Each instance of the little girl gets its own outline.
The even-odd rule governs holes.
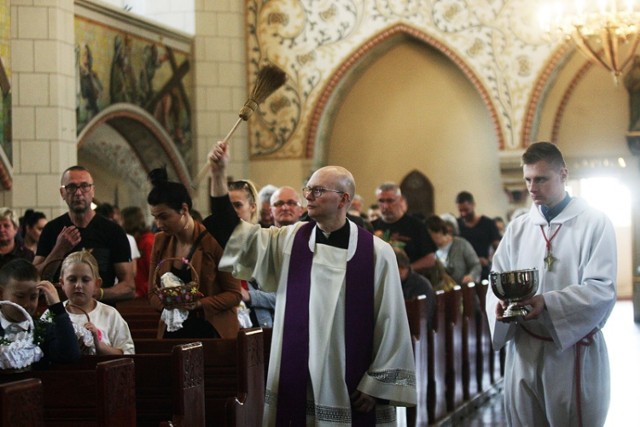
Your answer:
[[[83,354],[94,354],[93,347],[96,355],[115,354],[134,354],[134,345],[129,328],[126,322],[115,308],[99,302],[92,297],[96,287],[100,287],[101,283],[96,259],[86,249],[68,255],[64,260],[61,267],[61,280],[64,291],[68,299],[65,303],[66,308],[73,323],[80,332],[84,327],[93,335],[94,346],[82,349]]]

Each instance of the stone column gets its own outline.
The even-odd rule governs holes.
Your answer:
[[[44,212],[49,218],[59,215],[65,208],[58,191],[60,176],[63,170],[77,162],[75,101],[74,0],[11,0],[11,43],[12,73],[13,185],[9,198],[12,206],[21,214],[26,208],[34,207]]]
[[[247,89],[244,20],[244,1],[216,1],[196,0],[195,5],[194,74],[195,89],[194,110],[194,129],[197,157],[196,174],[205,163],[208,152],[213,144],[226,135],[238,118],[238,114],[248,96]],[[246,123],[242,123],[231,141],[231,162],[229,166],[229,174],[235,178],[248,177],[248,155]],[[209,213],[208,194],[208,179],[204,179],[194,197],[194,201],[205,217]]]

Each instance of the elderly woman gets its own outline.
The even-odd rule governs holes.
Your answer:
[[[471,244],[463,238],[450,235],[447,223],[438,216],[435,215],[428,218],[426,222],[427,228],[430,235],[437,247],[436,256],[439,261],[443,264],[448,274],[459,284],[466,284],[472,282],[477,282],[480,280],[481,266],[479,259]]]
[[[151,213],[158,227],[153,246],[151,258],[149,287],[157,286],[156,279],[167,272],[171,272],[185,283],[197,280],[199,284],[199,291],[205,295],[196,302],[183,305],[182,308],[189,311],[188,317],[177,331],[165,331],[165,324],[161,322],[159,334],[166,338],[235,338],[240,328],[235,307],[241,302],[240,282],[232,277],[230,273],[218,271],[218,266],[223,250],[215,238],[206,231],[205,227],[191,217],[192,201],[185,186],[180,183],[168,181],[165,169],[151,170],[150,177],[153,187],[147,198]],[[150,303],[159,310],[165,308],[162,302],[155,292],[149,292]],[[158,275],[154,274],[158,267]],[[193,268],[194,275],[189,265]]]

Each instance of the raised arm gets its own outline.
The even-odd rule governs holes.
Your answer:
[[[218,142],[212,149],[209,154],[209,162],[211,169],[211,184],[210,193],[211,215],[202,222],[209,231],[223,248],[224,248],[232,232],[240,221],[232,205],[228,196],[228,191],[226,171],[226,167],[229,156],[227,143]]]

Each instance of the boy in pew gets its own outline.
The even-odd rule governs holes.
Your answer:
[[[36,312],[40,293],[44,295],[48,308],[49,315],[34,320],[34,340],[43,351],[43,358],[33,366],[42,369],[51,362],[62,363],[68,363],[78,360],[81,356],[70,318],[59,298],[58,293],[53,284],[47,281],[40,281],[38,271],[32,263],[24,259],[14,259],[3,266],[0,270],[0,299],[14,303],[22,307],[29,315],[34,316]],[[18,308],[10,305],[3,305],[0,309],[0,336],[4,339],[11,341],[21,332],[25,331],[29,326],[29,322]]]
[[[64,291],[68,299],[64,304],[74,325],[75,332],[80,342],[82,354],[112,355],[134,354],[134,343],[127,323],[116,309],[93,298],[95,288],[101,285],[97,261],[89,251],[83,250],[68,255],[62,263],[60,280]]]

